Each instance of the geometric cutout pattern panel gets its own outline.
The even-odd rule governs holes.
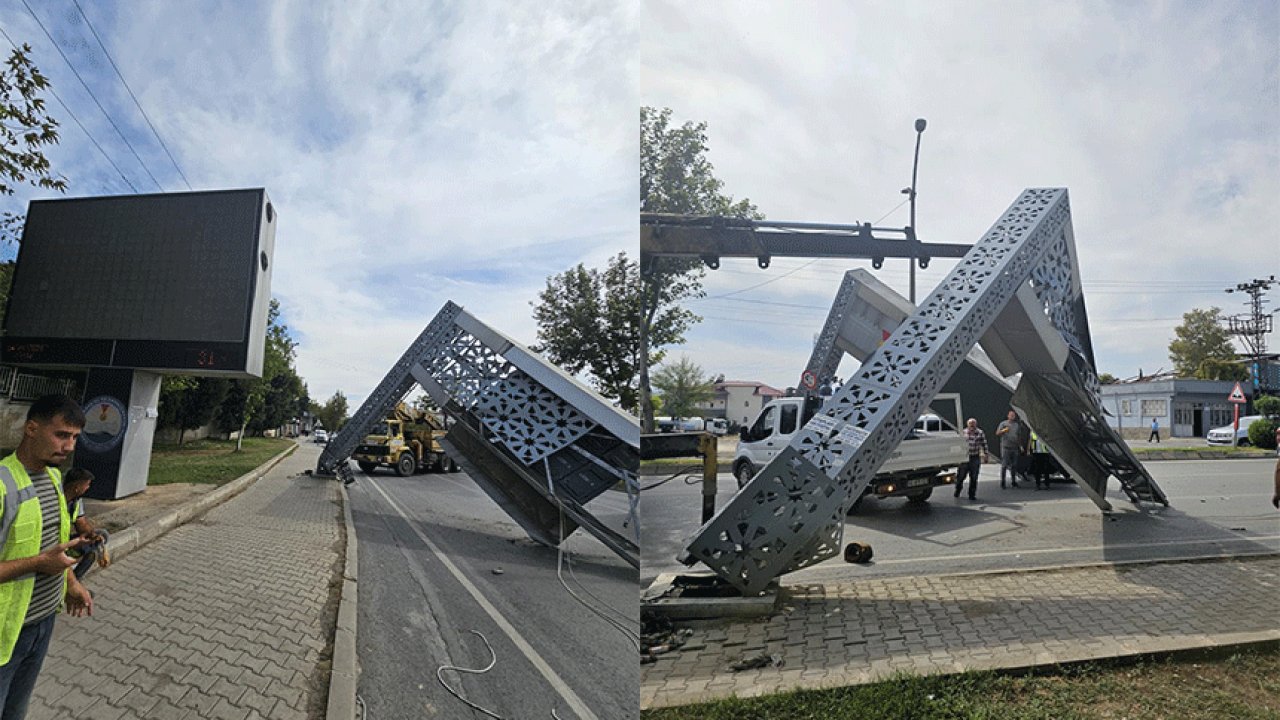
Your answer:
[[[844,508],[859,494],[913,426],[916,419],[1041,261],[1051,246],[1070,234],[1070,210],[1065,188],[1026,189],[926,299],[862,365],[793,438],[788,448],[761,470],[689,543],[682,558],[688,563],[701,562],[747,595],[758,595],[778,575],[814,564],[839,552]]]
[[[455,327],[451,337],[429,350],[419,361],[423,368],[458,406],[474,415],[513,456],[527,467],[575,442],[593,429],[596,423],[506,360],[499,353],[459,327]]]

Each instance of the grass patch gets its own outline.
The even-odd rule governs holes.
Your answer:
[[[877,720],[1026,720],[1052,718],[1056,720],[1153,720],[1164,717],[1191,720],[1259,720],[1280,718],[1280,646],[1272,645],[1222,656],[1186,655],[1091,663],[1061,667],[1017,675],[983,672],[937,677],[898,675],[880,683],[829,690],[802,690],[752,699],[730,699],[707,704],[644,711],[643,720]]]
[[[1229,454],[1274,455],[1275,450],[1268,450],[1255,447],[1236,447],[1221,445],[1211,445],[1205,444],[1194,446],[1138,446],[1130,445],[1130,449],[1137,455],[1159,452],[1168,453],[1185,453],[1218,452]]]
[[[158,485],[176,483],[200,483],[221,485],[251,471],[293,444],[293,440],[255,437],[244,439],[242,452],[235,452],[235,441],[210,439],[188,442],[182,445],[158,444],[153,446],[147,485]]]

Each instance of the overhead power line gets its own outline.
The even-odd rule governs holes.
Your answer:
[[[116,64],[107,48],[77,0],[73,0],[81,16],[95,38],[106,57],[146,122],[188,189],[193,189],[185,175],[160,135]]]
[[[99,143],[88,130],[70,108],[51,87],[47,88],[60,105],[73,120],[103,157],[117,173],[123,181],[133,192],[138,193],[137,189],[108,155]],[[0,32],[15,51],[19,49],[4,30],[0,27]]]
[[[106,109],[101,103],[75,67],[40,19],[34,12],[26,0],[22,0],[24,6],[50,41],[94,102],[104,115],[154,184],[163,192],[164,188],[155,177]]]

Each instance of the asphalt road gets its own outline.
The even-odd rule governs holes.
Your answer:
[[[1149,462],[1145,465],[1170,499],[1170,508],[1146,505],[1140,510],[1130,503],[1113,478],[1108,498],[1115,509],[1106,516],[1073,484],[1056,484],[1044,492],[1028,487],[999,489],[999,466],[983,466],[976,503],[940,488],[926,506],[914,508],[898,497],[881,501],[867,497],[845,526],[845,541],[869,542],[875,551],[872,564],[848,565],[839,556],[786,577],[788,583],[877,577],[1028,568],[1088,563],[1240,555],[1280,551],[1280,514],[1270,504],[1275,459]],[[701,486],[676,479],[642,493],[642,586],[661,573],[689,571],[674,559],[700,525]],[[722,507],[737,490],[731,475],[718,476],[717,508]],[[649,485],[660,478],[645,478]]]
[[[371,720],[485,717],[448,693],[436,676],[442,664],[479,670],[491,662],[486,639],[496,657],[492,669],[480,675],[445,669],[443,678],[471,701],[504,718],[620,719],[638,717],[638,660],[630,639],[574,599],[557,578],[557,550],[535,544],[463,473],[432,473],[400,478],[382,469],[370,477],[356,471],[357,481],[349,488],[359,545],[359,693]],[[638,632],[637,572],[580,529],[563,544],[573,563],[560,574],[572,590],[594,607],[607,606]],[[625,519],[626,497],[609,491],[588,507],[615,529]]]

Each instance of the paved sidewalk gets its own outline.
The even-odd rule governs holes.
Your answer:
[[[900,670],[915,674],[938,674],[980,669],[1000,669],[1280,639],[1280,556],[1219,561],[1158,563],[989,574],[909,577],[788,588],[787,610],[763,621],[698,626],[683,649],[663,656],[641,670],[641,708],[697,703],[732,696],[756,696],[791,689],[845,686],[876,681]],[[762,655],[777,656],[783,664],[733,673],[730,663]]]
[[[93,618],[59,617],[50,650],[27,719],[91,718],[95,720],[210,718],[236,720],[323,717],[329,677],[327,657],[322,657],[332,636],[337,604],[335,583],[341,583],[341,537],[343,524],[337,482],[300,474],[314,464],[314,453],[295,452],[238,496],[126,556],[106,569],[94,569],[84,581],[96,594]]]

